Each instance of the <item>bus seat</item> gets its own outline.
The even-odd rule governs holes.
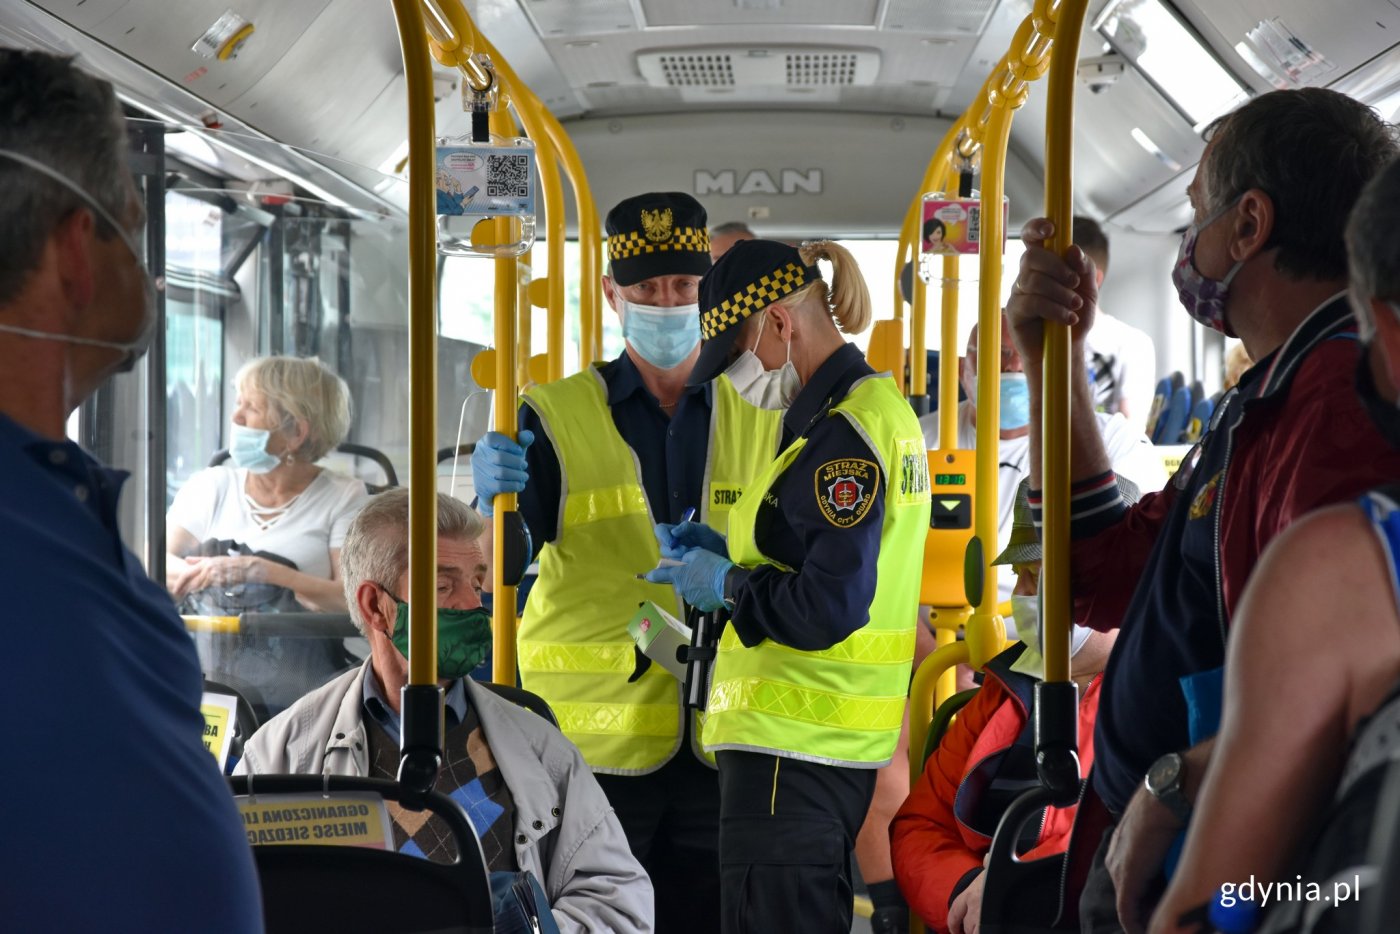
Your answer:
[[[399,485],[396,472],[389,458],[382,452],[369,446],[348,442],[338,445],[335,452],[352,457],[366,459],[375,463],[384,474],[385,482],[381,484],[366,483],[366,487],[371,494],[379,493]],[[220,449],[211,456],[207,466],[212,467],[219,466],[229,459],[228,449]]]
[[[262,891],[264,921],[268,934],[297,934],[310,930],[371,930],[379,934],[454,932],[489,934],[493,931],[493,902],[482,850],[469,819],[459,804],[439,792],[430,792],[425,799],[426,808],[445,820],[457,841],[458,862],[440,863],[401,853],[354,846],[283,844],[252,846]],[[387,800],[403,801],[400,785],[396,781],[344,776],[238,776],[230,780],[235,795],[262,794],[296,794],[319,800],[323,794],[371,792]],[[363,892],[392,893],[388,897],[356,898],[346,894]]]
[[[487,681],[478,681],[480,685],[503,699],[535,713],[555,727],[559,726],[556,716],[546,701],[538,695],[519,687]]]
[[[304,611],[246,612],[239,616],[236,627],[218,631],[197,631],[193,633],[202,669],[212,680],[231,686],[245,698],[261,724],[309,692],[352,666],[360,664],[367,649],[348,613],[323,613]]]
[[[235,710],[234,731],[225,768],[230,770],[242,756],[244,743],[255,733],[260,724],[255,712],[248,700],[239,690],[225,684],[205,678],[203,684],[203,692],[207,694],[219,694],[236,698]]]
[[[953,694],[939,706],[931,719],[922,754],[922,761],[926,763],[938,746],[957,713],[977,694],[977,687]]]
[[[867,348],[867,363],[877,372],[889,372],[896,382],[897,387],[902,394],[905,390],[905,371],[904,321],[888,319],[874,322]]]
[[[437,453],[437,463],[440,465],[449,461],[454,457],[458,456],[468,458],[474,453],[475,443],[469,443],[467,444],[461,444],[455,447],[444,447],[439,449]]]
[[[1049,934],[1056,931],[1079,931],[1078,923],[1067,924],[1060,921],[1062,876],[1066,858],[1063,853],[1054,856],[1014,863],[994,858],[987,868],[982,903],[981,931],[985,934]]]

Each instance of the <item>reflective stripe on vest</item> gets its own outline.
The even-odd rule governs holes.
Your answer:
[[[877,584],[867,623],[836,646],[820,651],[802,651],[767,640],[746,649],[730,629],[722,637],[713,677],[704,740],[707,750],[744,749],[851,767],[877,767],[890,761],[897,741],[905,705],[917,624],[919,573],[930,510],[927,458],[921,431],[911,409],[888,377],[869,377],[857,383],[829,417],[846,417],[876,453],[885,482],[884,513],[877,564]],[[742,566],[775,565],[753,536],[762,495],[776,484],[802,451],[806,439],[798,438],[754,481],[729,516],[731,559]]]
[[[601,374],[591,368],[567,379],[532,389],[524,398],[536,412],[560,462],[562,501],[556,540],[541,547],[539,579],[531,590],[519,631],[518,653],[522,684],[545,699],[554,710],[564,733],[576,744],[594,771],[616,774],[642,774],[660,768],[679,749],[681,734],[680,684],[660,666],[652,664],[637,681],[629,683],[637,656],[625,626],[640,602],[649,600],[678,615],[682,612],[672,588],[636,580],[636,574],[656,566],[660,555],[637,458],[616,430]],[[728,424],[711,420],[712,482],[739,486],[743,460],[726,452],[751,449],[767,417],[776,413],[747,418],[737,409]],[[725,390],[716,382],[716,399],[725,391],[738,398],[725,379]]]

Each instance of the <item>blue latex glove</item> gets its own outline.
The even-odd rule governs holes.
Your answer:
[[[523,491],[529,478],[524,451],[535,439],[530,430],[521,430],[518,444],[501,433],[489,432],[477,443],[471,458],[474,487],[478,498],[477,510],[488,517],[493,515],[492,499],[502,493],[517,493]]]
[[[722,557],[728,557],[728,552],[726,539],[706,524],[690,521],[676,524],[661,523],[655,526],[655,534],[659,542],[662,557],[680,560],[686,551],[692,548],[699,548]]]
[[[703,612],[710,612],[723,606],[723,592],[725,577],[734,564],[726,558],[697,547],[686,551],[681,559],[682,564],[678,566],[654,568],[644,576],[649,582],[672,584],[688,604]]]

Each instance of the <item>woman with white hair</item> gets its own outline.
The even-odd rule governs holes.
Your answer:
[[[167,586],[178,602],[191,597],[195,608],[209,612],[236,612],[255,609],[342,612],[347,608],[340,580],[340,549],[350,522],[369,496],[361,480],[329,472],[315,463],[342,441],[350,426],[350,396],[344,381],[317,360],[272,356],[248,361],[236,376],[237,396],[229,444],[230,462],[198,472],[179,490],[167,515]]]

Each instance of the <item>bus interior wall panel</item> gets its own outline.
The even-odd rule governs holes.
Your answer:
[[[714,223],[737,219],[749,220],[761,234],[777,236],[890,236],[899,226],[932,150],[949,125],[943,120],[809,112],[741,113],[727,115],[722,137],[705,121],[681,114],[575,121],[568,128],[586,166],[598,205],[610,205],[635,192],[645,190],[682,190],[696,195]],[[1013,155],[1008,162],[1007,181],[1013,230],[1040,209],[1042,193],[1038,170]],[[820,193],[804,190],[816,177],[819,172]]]

